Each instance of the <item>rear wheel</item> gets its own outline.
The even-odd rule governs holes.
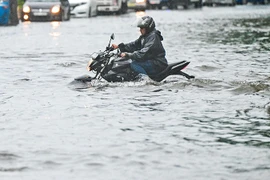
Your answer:
[[[118,14],[123,14],[127,13],[128,7],[127,8],[127,3],[126,2],[121,4],[121,9],[120,9]]]
[[[170,0],[172,1],[169,1],[168,6],[169,9],[177,9],[177,5],[174,0]]]
[[[195,8],[201,8],[202,6],[202,0],[200,0],[200,1],[195,3]]]
[[[89,19],[92,15],[91,11],[91,7],[89,7],[88,17]]]
[[[17,9],[17,0],[10,0],[10,9],[9,24],[11,25],[15,25],[19,24],[18,14]]]
[[[70,19],[70,10],[69,8],[67,15],[67,19],[65,20],[69,21]]]

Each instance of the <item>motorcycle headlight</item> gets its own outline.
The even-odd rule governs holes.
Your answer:
[[[88,63],[87,68],[88,71],[91,71],[91,67],[90,67],[94,60],[91,58]]]
[[[28,6],[24,6],[23,8],[23,12],[26,13],[30,13],[30,7]]]
[[[51,12],[55,14],[60,12],[60,6],[59,5],[55,5],[54,7],[53,5],[53,9],[52,7]]]

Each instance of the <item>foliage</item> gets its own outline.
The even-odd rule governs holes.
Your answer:
[[[24,3],[25,0],[17,0],[18,2],[18,7],[22,7]]]

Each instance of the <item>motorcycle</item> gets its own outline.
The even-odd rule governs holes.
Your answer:
[[[139,74],[133,71],[130,66],[132,60],[120,57],[121,53],[119,49],[115,50],[111,47],[111,41],[114,40],[114,34],[112,34],[109,41],[108,45],[104,51],[96,52],[92,53],[91,58],[87,66],[88,71],[94,72],[95,76],[93,77],[86,75],[75,78],[76,81],[86,82],[90,82],[94,79],[100,79],[102,78],[109,82],[116,82],[135,81],[140,78]],[[186,61],[182,61],[180,62],[172,63],[168,65],[166,69],[154,76],[152,75],[147,75],[153,80],[159,82],[163,80],[167,77],[171,75],[181,75],[189,79],[196,78],[181,71],[182,70],[189,65],[190,62]]]

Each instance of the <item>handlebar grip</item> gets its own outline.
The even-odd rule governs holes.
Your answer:
[[[106,47],[106,50],[111,51],[115,50],[114,49],[112,46],[110,47]]]

